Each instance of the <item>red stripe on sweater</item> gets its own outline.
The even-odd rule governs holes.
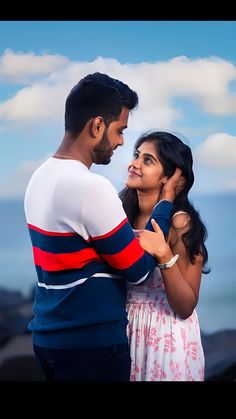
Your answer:
[[[27,224],[29,229],[32,229],[46,235],[55,236],[74,236],[78,235],[77,233],[73,232],[52,232],[41,229],[33,225],[29,224]]]
[[[56,254],[44,251],[36,247],[33,247],[34,261],[36,266],[40,266],[43,270],[48,271],[56,271],[70,269],[78,269],[82,267],[90,262],[97,261],[101,261],[100,256],[96,253],[94,249],[84,249],[77,252],[69,253],[64,253]]]
[[[95,240],[97,240],[104,239],[112,235],[117,231],[125,224],[126,224],[128,220],[127,217],[122,221],[122,222],[115,227],[115,228],[108,232],[103,235],[99,236],[91,237]]]
[[[144,251],[141,247],[139,243],[137,238],[134,238],[134,239],[126,248],[119,252],[114,255],[102,254],[102,255],[107,262],[113,267],[117,269],[126,269],[130,267],[132,265],[144,255]]]

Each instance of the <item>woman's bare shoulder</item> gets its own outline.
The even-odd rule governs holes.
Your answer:
[[[179,211],[175,213],[172,218],[172,224],[174,228],[182,228],[180,229],[187,227],[190,221],[190,216],[187,212],[183,211]]]

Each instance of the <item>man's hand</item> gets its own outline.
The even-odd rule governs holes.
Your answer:
[[[142,248],[153,256],[162,261],[165,262],[171,259],[172,255],[173,256],[169,246],[166,241],[161,229],[154,219],[151,220],[154,232],[144,229],[136,231],[137,237]]]

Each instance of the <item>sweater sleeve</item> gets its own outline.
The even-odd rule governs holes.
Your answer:
[[[129,223],[123,208],[122,203],[114,186],[106,179],[101,177],[92,188],[86,198],[86,203],[83,214],[83,222],[91,241],[97,252],[111,266],[114,271],[128,282],[134,284],[141,284],[147,277],[149,272],[153,271],[156,265],[156,259],[148,253],[143,250],[138,240],[135,236],[133,229]],[[169,229],[172,210],[172,204],[168,201],[164,200],[154,207],[152,216],[160,226],[164,234],[167,235]],[[150,222],[146,228],[153,230]]]

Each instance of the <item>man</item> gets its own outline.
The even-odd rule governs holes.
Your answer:
[[[127,317],[125,308],[126,292],[125,280],[137,285],[145,280],[150,270],[154,269],[156,263],[155,259],[141,248],[127,219],[116,190],[106,178],[90,172],[91,164],[108,164],[115,149],[123,144],[123,130],[127,128],[129,112],[138,105],[138,96],[127,85],[104,74],[94,73],[86,76],[72,89],[66,101],[65,114],[65,135],[56,153],[40,166],[33,175],[28,185],[25,197],[25,213],[33,248],[34,260],[38,278],[34,306],[34,318],[29,324],[29,329],[32,333],[34,348],[47,381],[103,380],[129,381],[130,357],[126,333]],[[172,204],[165,199],[155,207],[152,215],[166,234],[168,230]],[[173,186],[177,180],[173,177],[163,192],[163,198],[173,202]]]

